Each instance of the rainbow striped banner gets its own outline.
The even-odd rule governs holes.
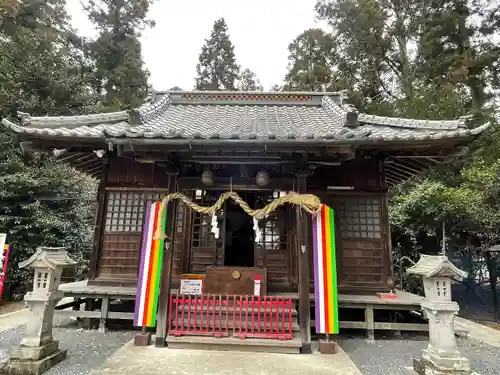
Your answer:
[[[313,250],[314,272],[315,294],[315,329],[317,333],[332,334],[336,334],[339,332],[338,309],[337,278],[334,215],[334,210],[323,203],[317,215],[313,215]]]
[[[164,239],[155,240],[154,235],[159,226],[164,234],[166,229],[166,209],[161,209],[161,202],[155,202],[146,208],[145,218],[143,232],[142,246],[136,298],[135,303],[134,322],[134,326],[143,327],[156,327],[156,322],[159,290],[164,248]]]

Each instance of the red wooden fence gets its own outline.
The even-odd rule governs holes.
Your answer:
[[[4,249],[0,249],[0,261],[0,303],[1,305],[1,301],[5,282],[9,257],[9,245],[4,245]]]
[[[244,296],[238,295],[227,296],[205,294],[196,296],[171,293],[169,304],[169,320],[168,333],[175,336],[190,335],[198,335],[219,337],[228,337],[232,331],[233,336],[242,339],[249,338],[264,338],[285,340],[292,339],[292,314],[293,306],[291,298],[277,297]]]

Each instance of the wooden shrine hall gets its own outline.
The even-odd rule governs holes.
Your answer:
[[[470,129],[466,119],[441,121],[394,118],[363,114],[344,102],[346,98],[340,93],[314,92],[155,92],[142,107],[118,112],[76,116],[36,117],[20,112],[18,120],[3,119],[2,124],[18,135],[25,151],[51,153],[56,159],[100,180],[92,260],[88,280],[62,285],[61,290],[85,303],[85,309],[58,313],[100,320],[99,329],[105,329],[107,319],[137,320],[133,312],[145,242],[152,239],[145,234],[151,204],[172,193],[181,193],[185,199],[171,199],[166,207],[164,251],[160,256],[158,288],[149,295],[157,319],[153,329],[156,345],[173,347],[219,345],[257,346],[266,351],[310,353],[317,326],[317,292],[314,278],[316,261],[313,255],[315,232],[312,216],[301,206],[284,203],[256,221],[232,199],[225,200],[216,214],[207,215],[197,207],[212,207],[224,193],[235,193],[254,211],[292,193],[313,195],[331,209],[332,245],[334,249],[335,302],[340,309],[340,328],[364,328],[372,340],[374,329],[425,330],[425,325],[378,318],[378,311],[419,310],[420,298],[397,291],[397,298],[385,299],[380,295],[394,291],[387,195],[389,188],[456,155],[486,129],[487,125]],[[342,309],[357,309],[363,312],[359,321],[342,315]],[[132,310],[116,307],[129,301]]]

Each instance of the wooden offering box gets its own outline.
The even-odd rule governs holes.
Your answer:
[[[215,266],[207,268],[207,273],[205,279],[204,293],[228,295],[254,295],[256,280],[260,280],[260,296],[265,296],[267,293],[267,272],[265,268],[249,267],[231,267]]]

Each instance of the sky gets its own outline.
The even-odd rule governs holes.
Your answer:
[[[149,16],[156,21],[156,26],[144,32],[141,39],[143,55],[147,69],[151,72],[150,82],[155,90],[167,90],[176,85],[187,91],[193,88],[198,57],[205,40],[209,37],[215,20],[223,16],[227,22],[230,37],[234,46],[238,64],[255,72],[266,90],[270,89],[272,85],[281,83],[287,71],[289,43],[303,31],[309,28],[322,26],[315,22],[314,6],[317,0],[295,0],[292,7],[289,0],[257,0],[247,1],[225,0],[157,0],[151,8]],[[81,0],[67,0],[68,11],[72,17],[74,27],[78,29],[82,35],[90,37],[95,36],[95,31],[82,10]]]

